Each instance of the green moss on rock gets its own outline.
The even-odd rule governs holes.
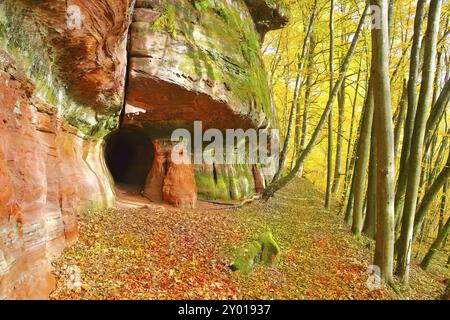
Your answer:
[[[169,60],[173,60],[177,63],[160,66],[166,73],[161,75],[163,81],[167,73],[167,69],[174,68],[174,73],[181,73],[183,78],[193,79],[194,82],[205,81],[209,86],[197,85],[194,89],[202,92],[211,85],[222,87],[227,90],[220,91],[220,95],[213,98],[228,103],[236,114],[250,117],[255,120],[255,125],[261,125],[265,115],[266,123],[272,123],[273,115],[271,95],[266,72],[260,50],[259,38],[252,17],[246,4],[243,0],[236,0],[231,2],[224,0],[167,0],[166,4],[162,4],[159,10],[163,13],[161,17],[151,29],[155,32],[169,34],[177,44],[165,46],[164,56]],[[171,8],[175,15],[173,29],[167,27],[167,8]],[[142,37],[141,42],[145,43],[146,33],[139,32],[138,37]],[[152,52],[153,48],[148,48],[148,54],[158,56],[158,52]],[[181,43],[186,44],[186,50],[178,50]],[[210,90],[203,93],[211,94]]]
[[[59,108],[66,121],[84,134],[101,138],[108,134],[111,130],[117,127],[121,105],[121,98],[117,96],[105,97],[105,107],[103,114],[98,114],[90,107],[69,96],[66,89],[68,84],[63,81],[64,77],[60,76],[58,68],[54,62],[58,53],[57,49],[51,46],[51,38],[48,33],[47,29],[29,17],[30,9],[20,2],[10,0],[0,1],[0,47],[10,54],[24,70],[26,74],[34,83],[36,90],[36,95],[45,102]]]
[[[232,266],[232,270],[239,271],[244,274],[248,274],[252,272],[254,266],[260,262],[262,247],[260,243],[254,240],[248,247],[241,249],[236,256],[234,264]]]
[[[265,265],[272,265],[274,261],[280,252],[280,249],[278,245],[274,239],[272,234],[271,232],[267,232],[262,235],[261,236],[259,241],[260,241],[262,247],[261,260]]]
[[[216,186],[213,175],[211,173],[200,171],[202,170],[196,170],[195,173],[195,179],[198,190],[198,198],[201,200],[212,200],[216,199]]]
[[[280,252],[280,248],[274,239],[271,232],[266,232],[261,235],[258,241],[253,241],[247,246],[238,250],[233,265],[230,267],[235,271],[239,271],[244,274],[250,274],[256,264],[261,263],[267,266],[271,266]]]
[[[176,10],[175,6],[166,2],[164,2],[164,7],[163,12],[159,18],[155,21],[152,27],[152,31],[154,32],[165,31],[171,35],[171,37],[175,38],[177,34],[176,21]]]
[[[195,174],[198,190],[199,199],[208,200],[241,200],[247,195],[255,193],[255,184],[251,165],[247,164],[236,164],[234,165],[225,165],[203,166],[199,166],[195,168]]]

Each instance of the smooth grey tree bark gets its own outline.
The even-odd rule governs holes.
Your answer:
[[[405,121],[405,117],[407,109],[408,102],[407,87],[407,83],[406,79],[404,79],[403,86],[403,92],[401,98],[399,107],[399,111],[397,119],[397,122],[395,126],[394,135],[394,152],[397,159],[398,152],[400,145],[400,137],[403,126]]]
[[[426,129],[426,149],[430,148],[432,138],[438,128],[440,122],[444,115],[445,111],[449,104],[450,100],[450,79],[448,79],[435,103],[432,108],[427,122]]]
[[[313,83],[314,83],[313,72],[308,72],[306,80],[306,84],[304,100],[304,105],[301,124],[301,131],[298,127],[299,136],[298,140],[298,148],[299,152],[296,156],[302,152],[305,148],[307,144],[307,139],[309,132],[309,110],[311,103],[311,94]],[[314,63],[314,56],[315,44],[314,33],[311,37],[311,41],[309,57],[308,66],[308,70],[312,70]],[[298,176],[303,176],[303,165],[298,172]]]
[[[446,223],[443,228],[442,228],[438,234],[437,238],[435,240],[432,244],[429,250],[423,259],[420,265],[422,269],[426,270],[429,266],[430,263],[436,252],[449,234],[450,226],[450,218],[448,218]]]
[[[403,213],[402,218],[402,227],[399,242],[398,254],[397,273],[400,277],[403,284],[407,285],[409,281],[409,269],[412,249],[413,229],[419,189],[422,168],[423,150],[427,118],[429,113],[428,109],[431,102],[436,66],[437,43],[438,37],[442,0],[431,0],[429,10],[427,31],[424,40],[424,59],[422,75],[422,82],[414,125],[413,134],[414,139],[412,139],[409,158],[407,186]]]
[[[377,226],[374,264],[380,266],[381,278],[388,283],[393,283],[394,249],[394,243],[395,239],[394,230],[394,204],[395,192],[394,188],[395,172],[394,141],[394,131],[392,117],[391,95],[389,65],[389,38],[388,15],[388,0],[372,0],[371,4],[380,7],[380,29],[374,28],[372,31],[372,56],[371,79],[373,87],[375,111],[374,112],[374,121],[377,144]]]
[[[343,190],[342,197],[342,204],[347,200],[347,196],[348,190],[352,177],[354,162],[355,153],[352,149],[353,134],[356,109],[357,100],[359,92],[360,85],[361,73],[363,59],[363,55],[361,54],[360,61],[355,90],[355,94],[352,105],[352,113],[351,117],[350,130],[348,139],[346,160],[345,167],[345,173]]]
[[[403,208],[404,198],[406,190],[406,186],[408,175],[408,161],[413,130],[417,107],[417,94],[416,90],[419,74],[422,38],[423,24],[426,12],[426,0],[418,0],[415,17],[413,41],[411,51],[409,72],[408,85],[408,107],[406,121],[404,127],[403,139],[401,156],[399,168],[399,175],[397,185],[395,200],[395,211],[396,219],[401,219],[401,213]]]
[[[369,171],[367,193],[367,205],[366,214],[364,222],[363,232],[370,238],[375,239],[376,235],[376,206],[377,184],[377,158],[376,135],[374,127],[372,129],[372,135],[370,151]]]
[[[333,175],[333,107],[331,107],[328,118],[328,140],[327,163],[327,180],[326,184],[325,205],[326,209],[330,210],[331,206]],[[329,23],[330,37],[329,67],[330,69],[330,82],[329,97],[333,96],[334,76],[334,12],[335,8],[334,4],[334,0],[330,0],[330,19]],[[341,87],[345,86],[343,84]]]
[[[337,194],[340,188],[343,173],[342,172],[342,161],[343,139],[344,132],[345,112],[346,91],[345,88],[345,79],[340,92],[338,95],[338,124],[336,142],[336,151],[334,171],[334,177],[332,189],[332,194]]]
[[[372,81],[369,81],[369,89],[367,93],[360,134],[357,152],[356,156],[358,160],[355,168],[354,193],[353,218],[352,229],[353,234],[357,237],[360,237],[364,223],[364,206],[366,190],[367,171],[369,160],[371,140],[374,109],[373,90]]]
[[[413,235],[417,235],[417,234],[420,229],[424,219],[431,205],[441,189],[450,177],[450,153],[449,151],[448,159],[446,164],[438,176],[430,187],[426,192],[423,198],[415,215],[413,231]]]

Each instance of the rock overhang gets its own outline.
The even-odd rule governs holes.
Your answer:
[[[267,32],[274,30],[279,29],[287,25],[289,18],[289,14],[288,16],[286,1],[278,0],[245,0],[246,5],[249,9],[255,23],[257,29],[263,39]]]
[[[126,41],[133,0],[53,0],[49,1],[25,0],[1,0],[0,5],[0,45],[13,55],[24,68],[28,77],[34,81],[38,95],[49,103],[59,107],[62,116],[74,126],[89,135],[103,136],[115,127],[123,103],[126,63]]]
[[[124,120],[136,124],[142,122],[146,127],[165,126],[163,125],[189,127],[194,120],[202,120],[205,128],[266,128],[276,125],[275,113],[270,88],[260,50],[260,37],[249,8],[254,8],[243,0],[180,0],[176,1],[142,0],[136,3],[133,20],[130,30],[128,87],[127,94],[127,104],[130,109],[137,108],[146,112],[132,114]]]
[[[280,27],[285,23],[285,15],[281,6],[272,1],[238,0],[71,0],[38,1],[34,0],[1,0],[0,33],[3,46],[15,52],[14,56],[21,58],[28,76],[36,82],[38,94],[48,102],[59,107],[63,117],[86,134],[102,137],[117,127],[125,93],[126,67],[129,62],[130,70],[128,77],[128,102],[131,107],[145,107],[152,111],[159,107],[165,109],[179,102],[169,97],[165,107],[153,102],[158,100],[149,95],[136,94],[146,83],[154,87],[151,92],[162,91],[178,86],[195,97],[185,111],[170,110],[164,120],[160,118],[162,111],[156,112],[154,122],[158,126],[180,125],[183,116],[190,121],[194,118],[205,122],[205,127],[241,127],[266,128],[276,124],[274,108],[263,62],[261,56],[257,33]],[[144,122],[151,120],[147,113]]]

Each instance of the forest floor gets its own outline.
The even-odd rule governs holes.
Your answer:
[[[335,211],[324,211],[322,194],[316,190],[312,184],[299,178],[266,203],[257,202],[238,209],[230,209],[203,203],[198,210],[182,210],[150,203],[136,207],[126,201],[117,207],[103,212],[88,212],[80,216],[79,242],[65,250],[61,258],[54,262],[58,286],[55,292],[51,295],[51,299],[438,299],[444,289],[444,276],[449,277],[444,261],[439,270],[445,270],[446,275],[423,271],[414,264],[411,274],[411,288],[409,292],[397,293],[386,287],[376,290],[370,290],[367,285],[374,243],[368,239],[355,239]],[[265,232],[270,230],[281,248],[281,252],[275,264],[271,267],[258,265],[251,274],[246,275],[231,271],[229,265],[233,263],[235,253]],[[74,269],[80,270],[81,286],[74,289],[66,287],[67,279]]]

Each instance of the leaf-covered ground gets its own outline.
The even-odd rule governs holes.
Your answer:
[[[388,288],[370,291],[367,286],[368,272],[374,243],[367,239],[355,240],[335,212],[329,212],[323,209],[322,195],[306,180],[296,180],[267,203],[258,202],[239,209],[229,209],[203,204],[200,210],[179,210],[168,207],[149,204],[139,208],[130,208],[123,206],[102,212],[88,212],[80,216],[80,233],[78,243],[64,251],[63,256],[54,263],[59,288],[50,296],[54,299],[404,299],[437,299],[444,290],[444,279],[413,266],[410,292],[399,294]],[[233,272],[229,268],[237,251],[266,231],[271,231],[282,249],[276,264],[271,267],[258,266],[249,276]],[[75,265],[81,272],[81,288],[67,288],[67,280]]]

